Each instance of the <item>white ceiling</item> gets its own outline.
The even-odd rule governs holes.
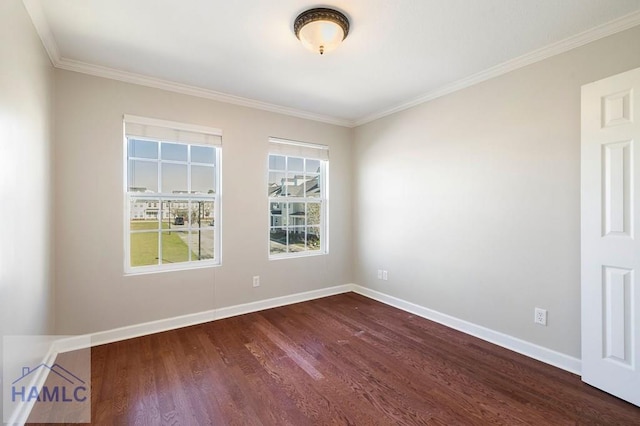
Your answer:
[[[465,86],[640,23],[640,0],[331,0],[322,6],[334,7],[344,12],[352,22],[349,36],[335,52],[321,56],[305,50],[292,32],[293,21],[300,12],[320,4],[304,0],[23,0],[55,66],[228,101],[344,125],[356,125]]]

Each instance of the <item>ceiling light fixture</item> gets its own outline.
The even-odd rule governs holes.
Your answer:
[[[306,48],[314,52],[318,52],[322,55],[333,50],[347,37],[349,30],[349,20],[344,14],[335,10],[327,8],[313,8],[302,13],[295,19],[294,26],[294,31],[296,36]]]

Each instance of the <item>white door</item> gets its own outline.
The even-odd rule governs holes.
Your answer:
[[[583,381],[640,407],[640,272],[640,68],[582,86],[581,213],[582,370]]]

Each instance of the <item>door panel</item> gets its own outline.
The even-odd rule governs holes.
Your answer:
[[[640,69],[623,73],[582,87],[581,203],[582,376],[583,381],[640,406],[640,293],[636,281],[636,275],[640,269],[640,245],[634,231],[640,217],[638,168],[640,164],[640,156],[637,147],[640,136]]]

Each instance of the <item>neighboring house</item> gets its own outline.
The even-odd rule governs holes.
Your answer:
[[[160,214],[162,220],[170,220],[178,216],[187,216],[189,212],[189,204],[185,201],[164,201],[160,202],[156,200],[137,199],[132,202],[130,216],[131,220],[154,220],[158,218]],[[204,208],[201,213],[203,219],[208,221],[213,219],[213,208]],[[143,193],[146,195],[153,193],[146,188],[137,187],[131,187],[130,191]],[[192,205],[192,213],[197,216],[198,205]],[[186,194],[186,191],[173,191],[177,194]]]
[[[315,176],[311,177],[302,175],[296,175],[290,178],[283,178],[279,184],[271,182],[269,186],[269,198],[283,197],[300,198],[306,197],[313,198],[320,196],[319,176]],[[282,202],[271,202],[271,227],[277,227],[287,225],[291,227],[301,226],[297,228],[290,229],[290,232],[299,233],[305,232],[304,228],[302,228],[305,224],[305,203],[288,202],[288,222],[286,219],[287,209]],[[283,208],[286,214],[283,217]]]
[[[313,198],[320,197],[320,191],[319,176],[312,176],[296,175],[292,177],[282,179],[279,184],[272,182],[269,186],[269,198],[283,197],[298,198]],[[289,232],[298,233],[304,233],[305,229],[301,227],[306,226],[305,219],[305,204],[291,201],[287,203],[275,202],[271,202],[271,226],[275,227],[288,225],[290,227]],[[287,220],[287,212],[289,220]]]

